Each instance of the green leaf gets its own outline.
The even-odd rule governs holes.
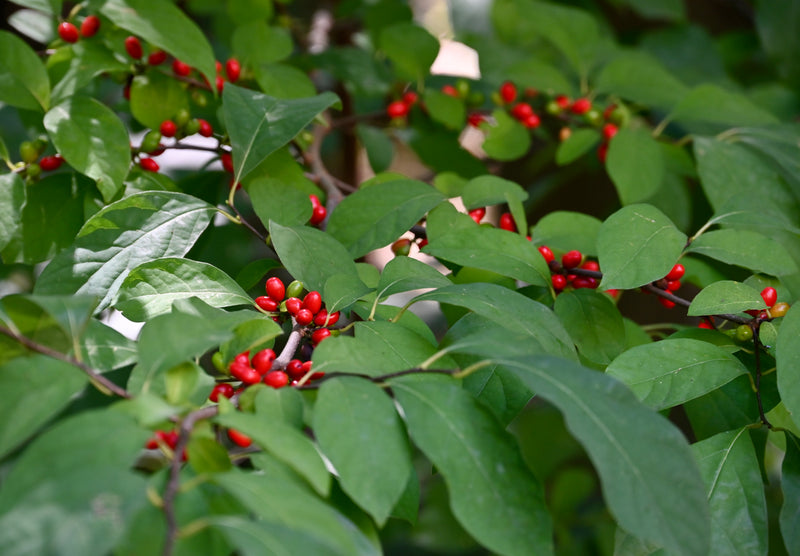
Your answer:
[[[796,526],[800,510],[800,450],[797,437],[787,432],[786,437],[786,449],[781,470],[781,487],[783,495],[783,503],[780,513],[780,528],[786,549],[791,554],[797,554],[800,550],[800,533]]]
[[[16,237],[20,234],[22,223],[22,211],[26,201],[26,189],[23,181],[19,174],[15,173],[0,175],[0,252]]]
[[[77,368],[67,363],[40,355],[35,355],[30,357],[19,357],[0,366],[0,437],[0,458],[5,456],[24,441],[35,433],[46,423],[68,405],[72,398],[83,389],[88,381],[88,376]]]
[[[463,100],[434,89],[425,89],[423,96],[423,100],[425,107],[433,121],[440,123],[449,129],[455,130],[459,130],[463,129],[466,118],[466,108]]]
[[[321,496],[327,496],[330,489],[330,475],[312,440],[301,431],[280,421],[273,421],[266,419],[264,415],[258,414],[254,415],[240,412],[232,412],[219,415],[214,419],[220,425],[237,430],[247,435],[257,444],[265,449],[275,457],[289,466],[302,476]]]
[[[698,556],[708,554],[710,522],[703,482],[684,435],[666,419],[640,403],[626,387],[611,377],[557,358],[535,357],[522,360],[503,360],[497,361],[515,372],[527,387],[553,404],[563,413],[568,428],[586,450],[600,476],[604,497],[612,514],[623,528],[640,538],[652,541],[675,553]]]
[[[330,92],[308,98],[282,100],[254,91],[238,87],[229,83],[223,90],[223,112],[226,128],[231,140],[233,155],[235,181],[240,181],[271,154],[288,143],[314,119],[321,112],[338,102],[338,97]]]
[[[757,232],[747,230],[726,229],[706,232],[692,241],[686,252],[701,254],[720,261],[760,272],[777,276],[795,273],[798,269],[789,252],[772,238],[767,237]]]
[[[567,139],[559,144],[556,150],[555,160],[558,165],[562,166],[570,163],[582,156],[600,142],[601,138],[600,134],[596,130],[589,128],[584,128],[572,132]]]
[[[741,429],[724,432],[691,445],[705,483],[711,514],[711,545],[716,555],[768,554],[767,523],[767,506],[758,458],[746,427]]]
[[[174,405],[185,405],[201,403],[207,400],[208,394],[215,385],[214,379],[201,367],[193,361],[186,361],[167,370],[164,376],[164,395],[168,403]]]
[[[350,274],[335,274],[326,281],[322,291],[322,295],[329,313],[348,308],[359,299],[370,293],[373,289],[368,287],[360,281],[354,281]]]
[[[760,125],[780,123],[776,117],[753,103],[742,94],[726,90],[716,85],[710,84],[702,84],[691,90],[678,104],[670,114],[669,118],[683,123],[703,122],[723,125],[727,128],[734,126]]]
[[[432,300],[466,308],[512,331],[532,338],[542,346],[548,346],[549,353],[569,359],[576,360],[575,348],[568,334],[552,311],[542,304],[501,286],[489,283],[474,283],[448,286],[417,296],[412,302]]]
[[[370,166],[374,172],[379,173],[388,169],[394,157],[394,147],[391,139],[382,129],[361,124],[356,127],[356,133],[362,146],[366,151]]]
[[[782,401],[792,417],[795,424],[800,423],[800,344],[796,340],[800,331],[800,310],[793,306],[783,319],[779,330],[776,348],[778,353],[777,361],[777,382]]]
[[[44,125],[55,146],[67,163],[79,172],[97,181],[97,186],[106,202],[110,202],[117,194],[122,187],[130,165],[130,152],[128,132],[119,117],[110,109],[93,98],[79,96],[75,96],[53,107],[44,117]]]
[[[411,453],[406,435],[391,398],[377,385],[363,379],[343,377],[326,381],[320,388],[314,408],[313,427],[316,439],[322,451],[336,469],[342,488],[353,500],[373,517],[378,525],[382,527],[405,490],[412,471]]]
[[[483,126],[486,137],[482,146],[487,155],[499,161],[510,161],[521,157],[529,150],[531,143],[530,133],[523,125],[504,111],[499,109],[492,112],[494,123]]]
[[[574,341],[580,354],[591,361],[605,366],[626,349],[624,322],[616,306],[609,296],[589,289],[581,289],[557,295],[554,307],[555,312]]]
[[[515,441],[483,406],[452,380],[423,380],[413,377],[391,380],[392,390],[401,407],[411,438],[444,477],[447,484],[451,509],[461,525],[479,542],[491,550],[503,554],[548,554],[553,552],[551,519],[544,502],[543,490],[523,461]]]
[[[308,290],[323,291],[327,279],[336,274],[351,276],[354,282],[360,281],[352,256],[343,245],[324,232],[307,226],[285,227],[273,222],[269,226],[271,240],[280,259],[293,277],[303,282]]]
[[[185,255],[210,221],[214,208],[199,199],[181,193],[163,192],[146,192],[127,197],[104,208],[89,219],[80,231],[77,238],[71,247],[59,253],[44,270],[36,284],[33,292],[44,294],[81,294],[96,295],[101,299],[97,312],[115,303],[120,286],[130,270],[143,263],[159,258]]]
[[[296,530],[292,524],[280,524],[264,520],[252,521],[239,516],[231,515],[213,515],[206,518],[212,527],[221,530],[232,546],[236,548],[236,553],[245,556],[261,556],[277,554],[312,554],[316,556],[346,556],[346,553],[332,547],[319,538],[306,535],[304,532]]]
[[[496,228],[474,225],[469,228],[430,238],[430,242],[423,252],[459,265],[487,270],[536,285],[547,286],[550,282],[550,272],[544,259],[532,242],[518,234]]]
[[[44,64],[30,46],[17,35],[7,31],[0,31],[0,51],[2,55],[0,59],[0,101],[9,105],[28,110],[42,111],[48,109],[50,102],[50,83]]]
[[[255,400],[255,413],[266,420],[271,421],[280,421],[300,430],[303,427],[304,401],[301,393],[296,388],[283,388],[279,389],[269,388],[264,388],[257,393]]]
[[[692,301],[687,313],[690,316],[696,316],[735,313],[747,310],[765,309],[766,305],[761,297],[760,292],[749,285],[729,280],[723,280],[711,284],[700,291]]]
[[[638,346],[628,350],[612,361],[605,372],[625,383],[642,402],[656,410],[669,408],[699,397],[726,384],[747,371],[743,364],[726,350],[704,341],[684,338],[666,340]]]
[[[674,76],[655,58],[645,52],[631,51],[622,53],[605,66],[597,78],[595,86],[597,91],[603,93],[612,93],[626,99],[649,106],[666,109],[672,108],[686,95],[689,89],[678,79]]]
[[[177,6],[169,2],[154,2],[147,0],[108,0],[100,9],[100,13],[108,18],[116,25],[132,33],[152,45],[164,50],[176,58],[197,69],[211,81],[216,74],[214,53],[202,30]]]
[[[217,442],[212,438],[192,436],[187,446],[187,460],[191,462],[192,468],[199,473],[210,473],[223,472],[229,470],[231,466],[230,458],[226,450]]]
[[[108,371],[136,363],[138,357],[137,346],[134,341],[130,340],[114,329],[96,320],[93,319],[89,321],[80,344],[81,351],[84,362],[94,369],[102,371]]]
[[[505,69],[504,74],[507,79],[524,88],[531,87],[551,95],[564,94],[571,97],[574,93],[574,85],[560,70],[544,61],[534,57],[513,63]]]
[[[402,257],[395,257],[387,263],[381,274],[380,281],[377,287],[378,295],[378,300],[384,299],[396,293],[417,289],[442,287],[451,285],[451,281],[431,266],[411,257]]]
[[[158,131],[162,122],[166,120],[172,120],[180,110],[189,110],[189,101],[187,92],[183,84],[172,76],[156,72],[150,72],[135,76],[130,86],[130,108],[132,115],[144,126]]]
[[[293,99],[314,96],[317,92],[314,84],[306,73],[297,68],[284,64],[260,64],[255,70],[257,82],[262,92],[272,97],[284,99]]]
[[[597,239],[597,248],[600,266],[604,274],[599,289],[629,289],[641,286],[662,278],[669,272],[682,252],[687,239],[661,211],[651,205],[636,204],[624,207],[607,218],[600,228]]]
[[[464,187],[460,195],[465,206],[468,210],[497,204],[506,203],[506,197],[507,195],[516,200],[523,201],[528,200],[528,193],[520,186],[516,183],[493,175],[482,175],[469,180]]]
[[[175,299],[196,297],[214,307],[227,307],[235,305],[252,305],[253,300],[235,281],[218,268],[206,263],[179,258],[164,258],[144,263],[131,270],[121,285],[116,306],[127,318],[134,321],[143,322],[157,315],[169,312]]]
[[[800,45],[797,35],[791,31],[800,23],[800,6],[795,2],[789,2],[783,5],[776,5],[775,3],[762,0],[756,3],[755,20],[756,29],[762,46],[777,68],[780,76],[795,88],[800,84],[800,67],[795,55]]]
[[[124,72],[129,70],[129,65],[124,63],[115,57],[113,53],[103,44],[91,41],[80,41],[69,47],[73,54],[66,72],[53,87],[51,94],[51,100],[54,105],[67,99],[86,86],[96,77],[104,73]],[[157,104],[151,108],[157,109]]]
[[[255,66],[262,64],[271,64],[282,60],[291,55],[293,47],[292,37],[289,30],[281,27],[267,25],[266,21],[252,20],[236,27],[231,38],[233,53],[244,65]]]
[[[231,362],[238,354],[249,351],[253,354],[261,349],[273,346],[275,338],[283,334],[283,329],[268,316],[258,313],[258,316],[239,324],[234,330],[235,336],[229,341],[219,347],[226,364]]]
[[[57,14],[61,13],[62,1],[60,0],[12,0],[13,3],[21,6],[25,6],[32,9],[50,14]]]
[[[445,199],[441,193],[427,184],[414,180],[393,180],[360,189],[345,198],[332,213],[328,222],[327,231],[347,248],[353,258],[360,257],[372,250],[388,245],[418,222],[426,213]]]
[[[662,151],[658,143],[646,129],[640,129],[622,128],[609,143],[609,147],[606,167],[623,205],[628,205],[642,201],[653,195],[661,186],[665,173],[665,166]]]
[[[540,245],[546,245],[552,249],[566,251],[576,249],[585,255],[592,256],[597,256],[597,238],[602,222],[595,217],[576,212],[566,211],[553,211],[541,218],[533,228],[532,237],[535,244]]]
[[[393,64],[396,71],[402,79],[412,81],[421,81],[428,72],[439,51],[439,41],[424,29],[412,23],[402,22],[383,28],[379,38],[379,46]]]

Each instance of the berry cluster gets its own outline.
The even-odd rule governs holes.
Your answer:
[[[82,22],[80,26],[80,32],[74,23],[67,21],[63,21],[58,25],[57,30],[59,37],[65,42],[73,44],[77,42],[81,38],[89,38],[95,35],[100,28],[101,22],[99,18],[95,15],[88,15]]]
[[[538,246],[538,250],[548,264],[551,271],[551,283],[556,293],[560,293],[568,289],[579,289],[583,288],[596,289],[599,284],[599,278],[600,268],[598,262],[593,260],[584,260],[584,256],[579,250],[572,250],[563,254],[559,262],[550,248],[546,245]],[[615,291],[609,289],[608,294],[616,295]]]
[[[179,436],[177,429],[173,429],[169,431],[159,429],[155,431],[152,437],[145,442],[145,449],[154,450],[160,449],[171,457],[178,444]],[[187,454],[185,448],[181,455],[181,461],[187,461]]]
[[[47,141],[44,139],[37,139],[33,141],[24,141],[20,144],[19,151],[22,164],[19,166],[24,166],[25,176],[30,180],[37,180],[43,171],[49,172],[57,170],[63,164],[63,157],[59,154],[41,156],[47,146]]]
[[[213,126],[206,120],[199,118],[192,118],[190,112],[186,109],[181,109],[173,119],[163,121],[158,129],[153,129],[147,132],[136,152],[140,165],[144,170],[156,172],[160,169],[156,161],[151,158],[156,157],[165,152],[167,146],[161,142],[163,138],[174,139],[173,147],[183,138],[193,135],[198,134],[204,137],[212,137],[214,133]],[[150,158],[142,156],[145,152]]]
[[[408,91],[403,94],[401,99],[390,102],[386,108],[386,114],[393,119],[401,119],[406,117],[412,108],[418,101],[418,95],[412,91]]]

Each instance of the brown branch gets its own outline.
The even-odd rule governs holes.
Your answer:
[[[87,374],[94,383],[98,384],[112,393],[129,400],[132,396],[128,391],[112,382],[101,374],[87,365],[70,356],[63,354],[47,346],[38,343],[4,326],[0,325],[0,333],[13,339],[32,351],[42,354],[77,367]]]
[[[343,377],[353,377],[366,379],[378,384],[382,383],[393,378],[414,374],[434,374],[453,375],[461,371],[458,369],[430,369],[415,368],[389,373],[382,375],[374,376],[361,373],[336,372],[328,373],[313,382],[314,383],[296,387],[294,388],[305,390],[310,390],[319,388],[320,384],[327,380]]]

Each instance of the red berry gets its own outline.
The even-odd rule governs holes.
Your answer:
[[[225,82],[223,78],[221,76],[217,76],[215,79],[215,86],[217,90],[218,94],[221,94],[223,90]]]
[[[279,371],[271,371],[265,374],[263,380],[264,384],[272,387],[277,389],[286,386],[289,382],[289,378],[286,372]]]
[[[589,261],[584,262],[580,267],[582,269],[594,271],[598,271],[600,270],[598,262],[589,260]]]
[[[228,429],[227,434],[228,438],[235,444],[240,447],[245,448],[249,447],[252,443],[252,439],[248,436],[234,429]]]
[[[664,307],[669,309],[674,307],[675,303],[672,301],[668,299],[659,296],[658,300]]]
[[[277,277],[270,277],[266,282],[265,289],[268,296],[274,300],[278,302],[282,301],[285,296],[285,287],[281,279]]]
[[[582,260],[583,256],[581,252],[577,250],[572,250],[562,255],[562,264],[565,268],[569,269],[578,267]]]
[[[391,118],[401,118],[406,116],[409,112],[409,105],[400,100],[391,102],[387,107],[386,110],[387,115]]]
[[[428,239],[426,238],[422,238],[418,243],[418,247],[421,251],[428,243]]]
[[[517,231],[516,225],[514,221],[513,216],[507,212],[502,214],[499,220],[499,227],[504,230],[515,232]]]
[[[42,158],[39,162],[40,167],[44,171],[52,171],[57,170],[61,165],[64,159],[58,154],[55,155],[42,157]]]
[[[608,145],[606,142],[600,144],[597,150],[597,155],[598,159],[601,163],[605,163],[607,157]]]
[[[615,136],[618,131],[618,126],[609,123],[604,125],[602,129],[602,134],[605,139],[609,140]]]
[[[222,164],[224,170],[229,173],[234,173],[234,169],[232,159],[232,155],[229,153],[222,153],[220,156],[220,160]]]
[[[327,209],[323,206],[317,206],[313,208],[311,217],[309,221],[310,224],[315,226],[323,222],[327,215]]]
[[[767,287],[762,290],[761,295],[762,298],[768,307],[774,306],[777,301],[777,291],[772,287]]]
[[[588,99],[584,98],[580,98],[575,100],[572,104],[570,108],[571,112],[578,115],[583,114],[587,112],[591,109],[591,103]]]
[[[279,306],[279,302],[274,299],[270,297],[264,296],[260,296],[255,299],[256,305],[265,311],[269,312],[273,312],[277,311]]]
[[[517,104],[511,109],[510,113],[518,120],[522,121],[526,118],[534,113],[532,108],[530,104],[522,102]]]
[[[250,361],[249,350],[239,354],[234,358],[234,362],[245,365],[249,365]]]
[[[298,311],[295,315],[295,319],[298,325],[302,326],[306,326],[310,324],[313,320],[314,314],[310,310],[303,308]]]
[[[577,289],[584,288],[588,288],[593,289],[597,287],[598,283],[596,279],[591,277],[580,276],[576,276],[572,282],[572,286]]]
[[[176,123],[170,120],[166,120],[161,123],[160,127],[160,131],[163,137],[174,137],[177,131]]]
[[[500,95],[503,101],[508,104],[512,102],[516,99],[517,95],[517,89],[515,85],[509,81],[505,81],[501,86],[499,90]]]
[[[295,316],[303,307],[303,301],[296,297],[291,297],[286,300],[285,304],[287,311]]]
[[[456,98],[460,97],[459,96],[459,94],[456,88],[452,85],[447,84],[442,87],[441,92],[447,95]]]
[[[409,91],[403,94],[402,100],[406,105],[410,107],[414,105],[418,100],[418,94],[412,91]]]
[[[81,37],[88,38],[96,34],[99,29],[101,22],[97,15],[88,15],[83,21],[81,25],[80,31]]]
[[[470,126],[478,128],[483,121],[485,121],[485,117],[479,113],[475,112],[469,114],[467,118],[467,122]]]
[[[190,75],[192,68],[187,64],[179,60],[174,60],[172,66],[173,71],[176,75],[184,77]]]
[[[340,313],[339,311],[329,314],[325,308],[322,308],[315,316],[313,321],[315,325],[320,326],[332,326],[338,321],[340,317]]]
[[[303,362],[297,359],[293,359],[286,365],[286,372],[294,379],[300,379],[306,372],[303,367]]]
[[[143,170],[154,172],[158,172],[160,167],[156,161],[151,158],[143,158],[138,162]]]
[[[71,43],[76,43],[79,39],[79,33],[77,28],[74,24],[65,21],[59,24],[58,29],[58,33],[60,38],[66,42]]]
[[[610,120],[612,113],[616,110],[617,106],[616,104],[612,104],[605,108],[603,112],[603,117],[606,121]]]
[[[228,79],[231,83],[235,83],[239,79],[241,72],[241,66],[238,60],[234,58],[229,58],[226,62],[225,69]]]
[[[248,365],[244,365],[233,361],[230,366],[231,374],[233,377],[238,379],[247,384],[255,384],[261,380],[261,376],[255,369]]]
[[[157,50],[153,52],[148,56],[148,64],[154,66],[160,65],[166,61],[167,57],[167,53],[162,50]]]
[[[564,289],[567,285],[567,279],[564,275],[558,274],[554,274],[551,278],[552,284],[555,290],[560,291]]]
[[[668,280],[667,282],[666,289],[669,291],[674,292],[678,290],[680,288],[681,284],[680,280]]]
[[[552,262],[555,258],[553,253],[549,247],[542,245],[544,246],[539,246],[538,249],[541,254],[544,258],[547,263]]]
[[[199,130],[198,132],[201,136],[206,137],[211,137],[213,134],[213,128],[209,122],[203,119],[198,119],[199,126]]]
[[[556,104],[558,107],[563,109],[567,108],[570,104],[570,100],[567,96],[563,95],[557,95],[554,100]]]
[[[141,58],[143,54],[143,51],[141,43],[137,37],[133,36],[129,36],[124,40],[125,49],[130,57],[137,60]]]
[[[310,202],[312,203],[312,207],[317,207],[322,206],[322,205],[317,195],[311,194],[310,193],[309,198]]]
[[[536,114],[532,114],[520,122],[527,128],[530,129],[534,129],[540,126],[541,122],[540,117]]]
[[[312,333],[311,338],[312,344],[315,346],[319,344],[323,340],[330,336],[331,336],[331,331],[326,328],[319,328]]]
[[[482,207],[469,211],[469,215],[476,223],[480,223],[484,217],[486,213],[486,209],[483,207]]]
[[[272,365],[276,357],[274,350],[267,348],[257,352],[252,359],[252,364],[255,369],[260,375],[264,375],[271,370]]]
[[[705,320],[703,320],[698,324],[698,328],[705,329],[711,329],[713,330],[714,328],[712,324]]]
[[[156,430],[155,436],[163,441],[170,449],[174,449],[176,447],[179,437],[178,433],[174,430],[169,432],[161,430]]]
[[[320,310],[322,305],[322,301],[321,296],[318,291],[311,291],[304,297],[303,302],[303,308],[308,309],[313,314],[317,314]]]
[[[668,274],[664,278],[669,281],[679,280],[683,277],[685,273],[685,269],[683,265],[679,264],[675,264]]]
[[[220,383],[215,385],[210,394],[208,398],[211,402],[217,403],[220,395],[230,399],[234,394],[234,389],[232,385],[228,383]]]

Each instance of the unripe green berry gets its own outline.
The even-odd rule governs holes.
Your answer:
[[[208,98],[204,92],[198,89],[194,89],[192,92],[191,97],[192,100],[195,105],[201,108],[205,108],[208,104]]]
[[[298,280],[294,280],[287,286],[286,291],[286,297],[290,298],[294,297],[297,298],[301,297],[304,287],[303,283]]]
[[[228,374],[228,370],[224,363],[224,359],[222,354],[220,351],[216,351],[212,356],[212,363],[217,370],[224,373]]]
[[[35,162],[38,158],[39,152],[38,150],[32,141],[25,141],[20,144],[19,151],[22,161],[28,164]]]
[[[593,126],[600,126],[603,122],[603,118],[602,113],[598,110],[592,108],[584,114],[584,118],[586,122]]]
[[[140,147],[140,151],[148,153],[157,150],[161,141],[162,135],[159,130],[150,130],[145,136],[142,142]]]
[[[561,113],[562,109],[559,104],[554,101],[549,101],[545,106],[545,111],[549,114],[553,115],[557,115]]]
[[[455,84],[456,91],[457,91],[460,98],[466,98],[470,91],[470,85],[468,81],[464,79],[458,79]]]
[[[736,328],[735,335],[736,340],[743,342],[748,341],[753,338],[753,331],[751,327],[745,324],[742,324]]]
[[[177,113],[173,119],[178,127],[184,126],[188,124],[191,118],[191,115],[188,109],[182,108]]]
[[[630,112],[626,107],[622,106],[617,106],[610,114],[608,120],[613,123],[621,127],[627,126],[630,120]]]
[[[196,119],[192,119],[185,124],[185,135],[193,135],[199,132],[200,128],[200,121]]]
[[[28,165],[26,171],[26,175],[31,178],[38,178],[41,174],[42,171],[40,165],[34,162]]]

